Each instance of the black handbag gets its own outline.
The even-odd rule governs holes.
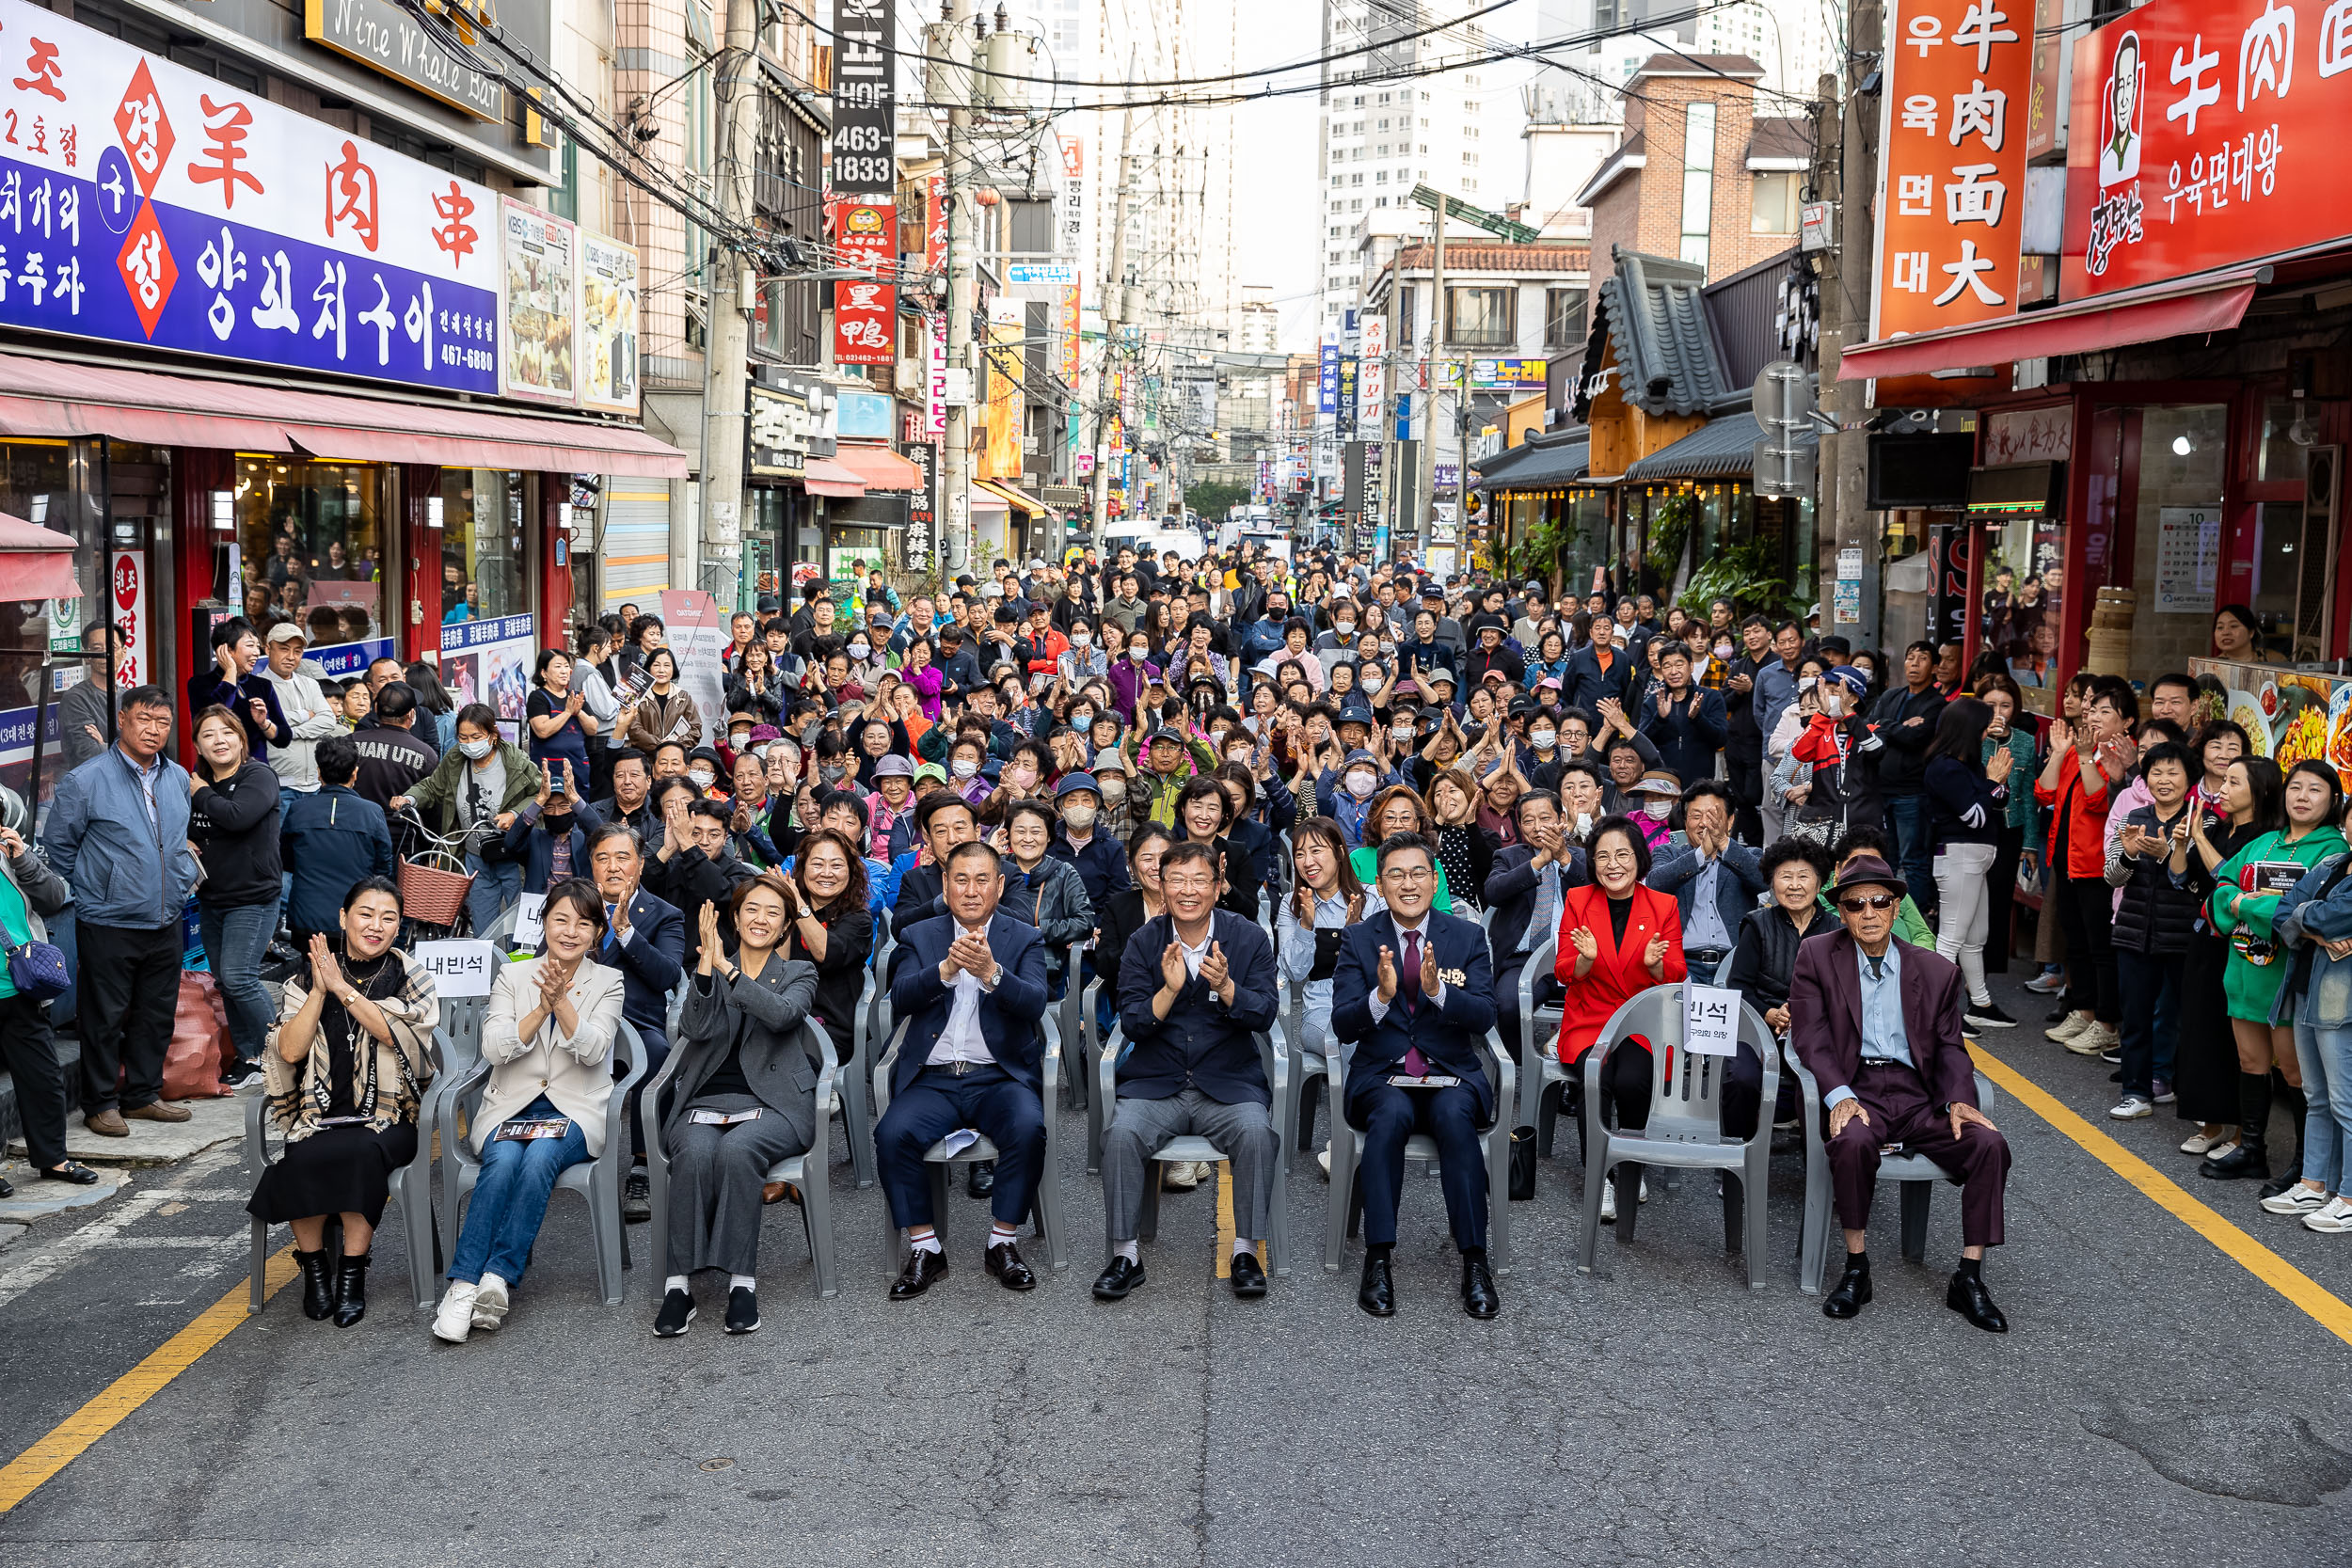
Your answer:
[[[1509,1157],[1509,1198],[1514,1201],[1530,1201],[1534,1197],[1537,1164],[1537,1133],[1534,1128],[1523,1127],[1512,1130]]]

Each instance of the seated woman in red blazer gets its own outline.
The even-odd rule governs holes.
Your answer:
[[[1687,974],[1676,898],[1643,885],[1652,863],[1642,829],[1628,816],[1606,817],[1593,832],[1588,850],[1593,884],[1565,889],[1554,974],[1565,988],[1564,1021],[1557,1047],[1560,1059],[1575,1072],[1618,1006],[1653,985],[1683,981]],[[1652,1066],[1647,1045],[1629,1039],[1617,1042],[1604,1063],[1600,1087],[1603,1120],[1614,1106],[1618,1125],[1630,1130],[1645,1127],[1650,1103]]]

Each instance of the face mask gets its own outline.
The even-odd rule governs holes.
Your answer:
[[[1099,780],[1102,792],[1106,800],[1115,802],[1123,800],[1127,793],[1127,787],[1124,780],[1117,777],[1104,777]]]
[[[480,760],[489,755],[493,748],[493,743],[487,739],[473,739],[460,742],[460,749],[467,757],[475,760]]]
[[[1214,748],[1221,748],[1226,738],[1231,732],[1230,726],[1218,726],[1212,729],[1210,733],[1211,743]]]
[[[858,641],[849,644],[848,650],[854,660],[863,661],[868,658],[871,649],[870,643],[864,641]]]
[[[1083,731],[1090,725],[1092,717],[1089,710],[1072,713],[1070,723],[1073,728]]]
[[[1359,769],[1348,772],[1345,779],[1346,786],[1353,795],[1359,799],[1368,798],[1375,786],[1377,780],[1375,773],[1366,770]]]
[[[1336,624],[1336,631],[1339,636],[1343,638],[1353,636],[1355,631],[1355,623],[1348,621],[1343,621]]]
[[[847,774],[847,769],[839,766],[822,766],[819,769],[820,776],[826,784],[837,784]]]
[[[1091,641],[1091,633],[1081,630],[1074,630],[1070,634],[1069,641],[1073,647],[1084,648],[1089,645]]]
[[[730,748],[739,752],[748,748],[750,741],[749,730],[729,735]]]
[[[1148,650],[1143,648],[1131,648],[1127,656],[1131,661],[1140,664],[1145,661],[1148,656]]]
[[[713,771],[707,768],[689,768],[688,779],[698,788],[707,788],[714,783],[715,775]]]
[[[951,774],[959,780],[967,780],[975,776],[978,770],[978,763],[969,758],[960,758],[951,763]]]
[[[1033,768],[1022,767],[1012,769],[1009,775],[1009,782],[1018,788],[1028,788],[1036,783],[1036,773]]]
[[[1595,820],[1589,813],[1580,812],[1576,817],[1574,831],[1577,837],[1581,839],[1586,837],[1591,832]]]
[[[1082,832],[1089,829],[1098,817],[1097,808],[1082,804],[1073,804],[1064,810],[1064,817],[1070,827]]]
[[[1665,820],[1671,813],[1673,802],[1669,800],[1650,800],[1643,806],[1644,815],[1654,820]]]
[[[1818,677],[1806,676],[1800,679],[1797,683],[1797,689],[1801,693],[1814,690],[1818,685]]]
[[[1403,746],[1410,746],[1415,738],[1415,730],[1409,725],[1393,727],[1391,734],[1393,743]]]
[[[753,753],[764,761],[772,750],[772,743],[756,743],[751,749]]]
[[[1713,652],[1717,657],[1727,660],[1733,656],[1733,645],[1729,641],[1718,641],[1714,646]]]
[[[1557,732],[1549,729],[1531,730],[1529,737],[1533,745],[1539,750],[1551,750],[1557,742]]]

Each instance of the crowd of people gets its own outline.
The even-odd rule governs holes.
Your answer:
[[[338,698],[302,670],[300,627],[227,623],[189,696],[198,774],[169,760],[173,696],[144,687],[123,699],[120,739],[66,777],[40,849],[1,833],[0,926],[16,941],[75,886],[85,1113],[97,1131],[176,1114],[158,1085],[182,905],[194,886],[245,1075],[261,1073],[290,1149],[252,1199],[258,1217],[293,1223],[310,1315],[358,1322],[371,1240],[432,1074],[433,983],[403,947],[397,865],[425,830],[460,846],[480,932],[534,895],[537,929],[497,978],[482,1033],[490,1079],[470,1133],[483,1165],[433,1332],[452,1341],[504,1322],[556,1178],[626,1138],[626,1217],[649,1216],[648,1139],[666,1162],[667,1273],[654,1332],[687,1333],[704,1270],[725,1275],[725,1329],[755,1330],[760,1210],[800,1196],[768,1174],[810,1146],[818,1117],[815,1021],[850,1073],[868,969],[902,1027],[873,1151],[906,1258],[891,1298],[918,1298],[947,1272],[927,1152],[973,1132],[994,1148],[965,1179],[993,1214],[982,1264],[1008,1290],[1036,1284],[1020,1246],[1043,1162],[1045,1016],[1072,989],[1101,981],[1095,1020],[1116,1069],[1103,1150],[1106,1303],[1139,1289],[1148,1183],[1189,1189],[1206,1167],[1153,1156],[1194,1134],[1232,1162],[1234,1294],[1259,1297],[1284,1134],[1259,1040],[1295,1001],[1306,1054],[1329,1060],[1364,1210],[1363,1310],[1397,1309],[1391,1259],[1407,1137],[1435,1140],[1466,1313],[1495,1315],[1485,1139],[1536,1121],[1536,1086],[1505,1102],[1487,1050],[1519,1055],[1522,988],[1564,1021],[1536,1049],[1577,1070],[1597,1051],[1601,1121],[1644,1128],[1661,1068],[1650,1039],[1607,1037],[1620,1005],[1659,984],[1733,987],[1818,1082],[1846,1265],[1823,1309],[1847,1319],[1870,1300],[1866,1227],[1881,1149],[1899,1141],[1963,1183],[1963,1254],[1947,1299],[1975,1325],[2005,1331],[1981,1259],[2000,1241],[2009,1146],[1978,1104],[1964,1037],[2019,1026],[1988,989],[2029,943],[2053,1042],[2114,1064],[2119,1121],[2173,1110],[2206,1177],[2256,1180],[2261,1207],[2322,1232],[2352,1232],[2352,924],[2344,784],[2328,766],[2256,757],[2205,679],[2076,676],[2038,719],[1999,649],[1963,672],[1958,649],[1920,641],[1891,657],[1786,618],[1472,578],[1445,581],[1344,555],[1285,560],[1248,546],[1202,556],[1009,562],[902,599],[880,576],[733,617],[714,713],[695,704],[660,619],[629,606],[540,657],[523,721],[450,703],[428,669],[383,662]],[[1726,1138],[1794,1123],[1790,1090],[1767,1106],[1755,1048],[1742,1043],[1719,1101]],[[602,1093],[624,1021],[668,1093],[608,1127]],[[252,972],[282,921],[301,968],[274,999]],[[2280,1103],[2297,1128],[2291,1154],[2268,1136]]]

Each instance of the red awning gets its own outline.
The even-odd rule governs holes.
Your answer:
[[[867,490],[913,491],[921,485],[921,473],[915,465],[884,446],[858,445],[844,442],[837,445],[834,460],[850,471],[852,477]]]
[[[2229,330],[2238,325],[2268,269],[2250,267],[2096,297],[2009,318],[1856,345],[1842,356],[1837,375],[1840,380],[1900,376],[2011,363],[2023,359],[2088,353],[2178,337]]]
[[[807,461],[803,481],[803,487],[809,494],[834,499],[858,499],[866,494],[866,486],[857,471],[848,466],[831,459],[815,458]]]
[[[683,478],[688,470],[683,454],[635,427],[588,420],[538,417],[454,403],[410,403],[278,385],[255,385],[12,355],[0,355],[0,433],[31,436],[102,436],[142,443],[267,452],[294,451],[334,460],[415,463],[443,467],[626,474],[649,479]]]
[[[74,539],[12,515],[0,514],[0,585],[5,585],[10,600],[70,599],[83,596],[73,570]]]

